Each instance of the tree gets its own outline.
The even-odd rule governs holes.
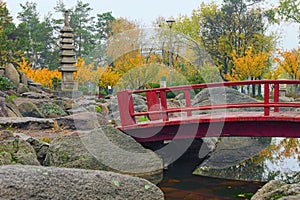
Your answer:
[[[280,18],[286,21],[297,22],[295,23],[300,23],[300,1],[298,0],[279,0],[279,6],[275,8],[275,12],[276,10],[280,17]]]
[[[294,49],[290,51],[279,51],[279,56],[274,59],[279,65],[279,68],[283,69],[288,75],[290,79],[297,80],[300,78],[300,46],[298,49]],[[298,93],[298,85],[296,85],[295,90],[295,94],[297,97]]]
[[[275,60],[279,65],[280,69],[281,68],[288,74],[289,78],[295,80],[300,79],[300,46],[298,49],[294,49],[290,51],[280,51],[278,52],[280,56],[276,57]]]
[[[32,67],[35,68],[39,65],[39,58],[40,48],[42,44],[43,41],[39,40],[41,35],[39,33],[40,28],[39,26],[40,22],[39,18],[39,14],[37,10],[37,4],[32,2],[27,2],[24,4],[20,4],[22,11],[18,13],[17,19],[18,18],[19,19],[21,23],[19,26],[26,35],[26,40],[28,40],[24,43],[28,46],[25,47],[26,56],[31,59],[32,63]]]
[[[74,31],[74,35],[75,45],[77,56],[81,57],[87,55],[94,49],[95,45],[95,26],[94,17],[90,16],[90,11],[91,13],[92,9],[89,4],[90,3],[83,3],[83,1],[79,0],[78,0],[76,5],[72,11],[71,10],[70,21],[70,25],[73,29]]]
[[[100,43],[103,41],[105,42],[112,34],[112,25],[113,23],[116,19],[112,16],[112,12],[105,12],[107,13],[97,14],[96,31],[97,32],[96,36],[98,40],[98,43]]]
[[[225,75],[226,79],[231,81],[252,80],[260,79],[264,74],[265,72],[269,71],[269,55],[271,54],[264,52],[260,52],[256,54],[255,55],[251,47],[246,52],[246,56],[240,57],[234,50],[232,54],[233,59],[233,63],[234,67],[230,73],[226,74]]]
[[[22,52],[18,50],[17,46],[16,48],[17,40],[18,40],[16,34],[15,30],[16,28],[14,24],[12,22],[12,18],[6,6],[6,3],[0,0],[0,65],[3,65],[9,62],[17,62],[22,54]]]
[[[264,19],[264,12],[256,6],[261,0],[250,1],[238,0],[224,0],[224,4],[220,7],[214,3],[206,4],[202,3],[199,9],[194,11],[193,12],[190,22],[193,22],[194,25],[197,20],[200,25],[197,30],[192,30],[191,36],[200,41],[204,48],[211,56],[216,64],[219,68],[224,79],[226,79],[223,75],[231,72],[234,67],[233,63],[232,52],[235,51],[240,56],[244,56],[246,51],[250,46],[253,48],[253,52],[259,52],[261,51],[268,52],[274,47],[274,40],[272,36],[266,36],[265,33],[268,25]],[[199,36],[196,35],[198,31]]]

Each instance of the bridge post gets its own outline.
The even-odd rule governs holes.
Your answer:
[[[161,105],[163,111],[166,111],[167,109],[167,103],[166,92],[164,91],[160,91]],[[163,121],[167,121],[169,120],[168,115],[168,113],[166,112],[162,114]]]
[[[279,101],[279,85],[280,84],[276,83],[274,85],[274,103],[278,103]],[[274,107],[274,112],[279,112],[279,107]]]
[[[132,92],[129,90],[124,90],[126,91],[121,91],[117,93],[117,94],[119,109],[121,124],[123,126],[132,125],[136,124],[136,121],[134,115],[134,105],[132,96]]]
[[[265,116],[269,116],[270,114],[270,108],[268,104],[269,104],[269,95],[270,91],[269,87],[269,83],[265,83],[264,86],[264,103],[265,105],[264,110],[264,114]]]
[[[184,90],[186,103],[186,107],[191,107],[190,91],[189,89],[188,90]],[[187,111],[187,116],[192,116],[192,112],[191,111]]]
[[[147,104],[148,110],[149,112],[154,111],[160,111],[160,104],[158,96],[156,92],[157,91],[147,91],[146,94]],[[161,114],[149,114],[149,117],[151,121],[157,120],[161,119]]]

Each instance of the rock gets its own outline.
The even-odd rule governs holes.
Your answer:
[[[97,103],[96,106],[97,106],[101,109],[101,113],[105,114],[103,115],[108,115],[109,114],[109,110],[106,104],[101,103]]]
[[[120,117],[118,105],[118,101],[116,96],[111,96],[108,103],[107,102],[107,107],[109,110],[108,119],[115,122],[116,124],[120,124]],[[140,95],[133,94],[134,106],[134,110],[137,112],[141,112],[146,111],[148,110],[146,102],[145,97],[144,97]]]
[[[27,117],[0,117],[0,127],[3,128],[16,128],[31,129],[36,130],[49,129],[54,127],[54,120],[50,119],[37,118]]]
[[[17,105],[16,106],[14,102],[9,102],[11,103],[7,103],[6,105],[8,113],[8,117],[23,117],[18,108]]]
[[[300,199],[300,184],[287,184],[281,181],[279,181],[273,180],[269,182],[260,189],[258,191],[254,196],[252,196],[251,200],[272,200],[270,199],[287,200]]]
[[[20,79],[19,74],[15,67],[14,68],[13,64],[10,63],[6,65],[5,72],[5,76],[13,82],[16,87],[18,87],[20,82]]]
[[[294,102],[294,98],[284,96],[280,96],[279,98],[279,102]]]
[[[86,133],[80,136],[65,136],[52,141],[44,163],[44,165],[62,167],[87,169],[111,171],[124,174],[127,174],[144,178],[154,183],[160,182],[162,178],[163,166],[163,161],[158,155],[151,151],[143,148],[142,146],[129,136],[110,126],[101,126],[101,128],[86,132]]]
[[[26,141],[27,142],[32,146],[35,151],[37,158],[40,164],[43,164],[44,161],[50,145],[49,143],[43,142],[39,140],[26,135],[21,133],[14,133],[15,138],[16,137],[19,137]]]
[[[259,138],[251,137],[253,138],[231,137],[229,138],[223,137],[217,145],[216,149],[211,153],[209,158],[203,162],[200,166],[195,172],[195,174],[199,175],[212,177],[219,178],[240,180],[255,181],[267,181],[265,180],[261,180],[264,167],[256,164],[258,163],[251,162],[251,158],[255,156],[261,152],[261,151],[269,146],[271,142],[271,138]]]
[[[70,115],[63,117],[59,117],[55,119],[60,127],[65,128],[63,129],[80,130],[89,130],[97,128],[102,125],[107,125],[108,123],[108,121],[104,115],[100,113],[92,112],[83,112],[71,115]]]
[[[77,107],[79,108],[72,108],[67,110],[67,113],[70,115],[76,114],[80,113],[87,112],[87,109],[82,107]]]
[[[56,99],[52,101],[54,102],[52,103],[54,103],[60,107],[64,110],[71,109],[72,107],[72,101],[68,100],[64,100]]]
[[[29,92],[29,88],[27,87],[28,86],[22,83],[20,83],[18,88],[18,92],[21,94],[24,93]]]
[[[0,139],[1,137],[0,144],[0,151],[2,155],[1,157],[0,164],[14,164],[33,165],[40,165],[40,164],[37,159],[34,149],[24,140],[18,137],[14,137],[12,133],[8,131],[1,131],[0,134]]]
[[[42,92],[41,93],[37,92],[25,92],[27,93],[23,93],[22,96],[25,97],[35,99],[42,99],[46,100],[44,99],[49,99],[52,95]]]
[[[36,105],[31,102],[24,102],[18,106],[19,110],[22,115],[22,116],[27,117],[44,118],[44,116],[39,109],[38,109]]]
[[[103,199],[108,200],[123,199],[134,200],[136,199],[163,200],[164,196],[161,190],[153,184],[143,179],[109,172],[91,170],[73,169],[51,167],[31,166],[15,166],[12,165],[0,167],[0,185],[0,196],[4,199]]]
[[[28,82],[27,77],[23,72],[19,72],[20,76],[20,82],[26,86],[28,85]]]
[[[65,111],[60,107],[54,103],[50,102],[40,102],[42,103],[38,104],[38,108],[41,112],[46,118],[53,118],[58,117],[65,116],[67,115]]]
[[[6,102],[4,97],[0,97],[0,117],[7,117],[8,115],[7,109],[6,106]]]
[[[192,101],[192,105],[195,106],[221,104],[225,104],[229,103],[234,104],[234,103],[253,102],[258,102],[258,100],[242,93],[235,89],[230,88],[226,87],[222,87],[220,88],[214,88],[204,89],[195,96]],[[254,108],[247,108],[231,109],[227,109],[227,111],[242,111],[240,110],[247,111],[263,111],[263,108],[258,108],[252,107]],[[197,111],[195,112],[206,113],[211,112],[206,110],[207,111]],[[223,111],[221,110],[221,112],[225,112]]]

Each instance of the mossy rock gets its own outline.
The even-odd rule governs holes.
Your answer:
[[[64,116],[68,115],[66,113],[61,107],[54,103],[50,102],[44,102],[40,104],[39,103],[38,107],[41,112],[45,117],[50,118],[52,118]]]
[[[44,118],[44,116],[41,111],[40,111],[36,105],[31,102],[25,102],[21,104],[18,106],[20,113],[21,111],[22,116],[27,117],[33,117],[40,118]]]

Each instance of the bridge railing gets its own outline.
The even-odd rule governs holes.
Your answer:
[[[279,112],[279,107],[300,107],[300,103],[289,103],[279,102],[279,88],[280,84],[292,85],[296,85],[300,84],[300,80],[256,80],[254,81],[224,82],[211,83],[205,84],[198,84],[182,86],[177,86],[166,88],[159,88],[143,90],[134,90],[136,91],[127,90],[121,91],[117,93],[121,125],[124,126],[128,126],[137,124],[136,116],[147,116],[150,121],[160,120],[165,121],[169,121],[169,113],[186,112],[187,117],[192,116],[192,111],[221,109],[230,108],[264,107],[264,116],[270,116],[271,107],[275,112]],[[192,106],[191,95],[191,90],[209,88],[231,87],[238,86],[244,86],[247,85],[263,85],[264,89],[264,102],[258,102],[234,103],[225,104],[198,106]],[[184,91],[185,107],[177,108],[168,108],[167,101],[167,92]],[[144,112],[135,112],[134,107],[133,94],[138,94],[143,92],[146,96],[148,111]],[[273,101],[270,103],[270,86],[273,85]]]

